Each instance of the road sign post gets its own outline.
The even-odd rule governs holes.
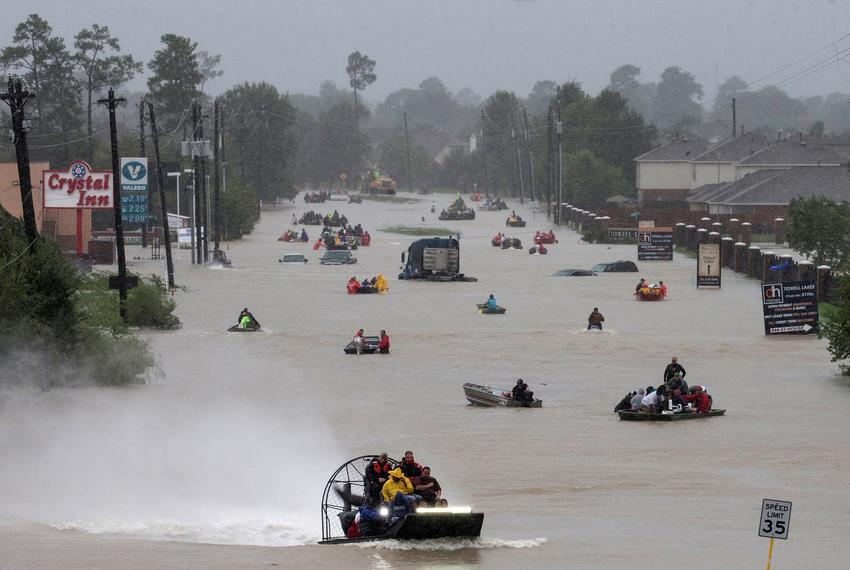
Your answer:
[[[773,547],[775,538],[786,540],[789,534],[792,503],[790,502],[767,499],[763,499],[761,514],[759,522],[758,531],[758,536],[769,538],[768,557],[766,566],[766,570],[770,570],[772,558]]]

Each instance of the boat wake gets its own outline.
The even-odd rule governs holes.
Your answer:
[[[589,330],[585,329],[578,329],[580,330],[569,331],[569,334],[576,335],[582,335],[586,334],[589,335],[610,336],[618,334],[618,331],[610,329],[601,330],[593,329]]]
[[[413,540],[386,540],[370,542],[361,542],[351,546],[362,548],[409,551],[415,550],[430,551],[451,551],[469,549],[499,549],[503,548],[512,549],[536,548],[547,542],[547,538],[517,539],[512,540],[493,538],[445,538],[443,539]]]
[[[189,524],[177,521],[162,520],[156,521],[101,521],[97,522],[79,521],[47,524],[51,528],[63,531],[90,534],[125,535],[148,540],[162,540],[211,544],[263,546],[291,546],[315,543],[319,539],[310,529],[316,525],[313,521],[281,520],[237,520],[222,521],[216,524],[205,523]]]

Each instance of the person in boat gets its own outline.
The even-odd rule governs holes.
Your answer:
[[[695,386],[695,393],[686,395],[682,397],[685,402],[694,402],[696,413],[708,413],[711,409],[711,403],[710,398],[702,386]]]
[[[587,330],[595,329],[602,330],[603,328],[602,324],[605,320],[603,315],[599,312],[598,307],[594,307],[593,312],[589,315],[588,320]]]
[[[501,246],[503,235],[502,233],[498,233],[491,239],[491,244],[495,246]]]
[[[641,402],[645,395],[645,391],[643,388],[639,388],[635,394],[631,399],[630,404],[630,411],[637,412],[640,408]]]
[[[632,391],[624,396],[624,398],[615,406],[614,411],[615,413],[624,410],[631,410],[631,402],[634,397],[637,393],[636,391]]]
[[[390,350],[390,339],[385,330],[380,330],[380,339],[378,345],[378,352],[381,354],[389,354]]]
[[[485,309],[490,310],[496,310],[498,306],[493,294],[490,294],[488,299],[485,303]]]
[[[353,339],[353,343],[357,354],[360,355],[365,346],[364,329],[360,328],[356,333]]]
[[[371,498],[373,502],[379,502],[383,486],[389,478],[390,466],[387,452],[382,452],[379,456],[375,457],[370,463],[365,475],[367,486],[367,495]]]
[[[361,284],[361,288],[367,288],[371,287],[369,278],[367,276]]]
[[[389,477],[381,489],[381,496],[385,503],[391,503],[398,493],[404,496],[408,506],[419,500],[418,496],[414,494],[413,484],[402,472],[398,467],[389,472]]]
[[[680,374],[683,380],[686,375],[685,369],[679,364],[676,356],[672,356],[671,363],[666,366],[664,373],[664,383],[669,383],[673,378],[676,373]]]
[[[292,213],[291,218],[291,225],[297,225],[297,218],[295,213]]]
[[[436,209],[436,206],[434,201],[432,201],[430,208],[430,212],[433,213],[435,213]]]
[[[689,393],[688,386],[687,382],[683,378],[681,374],[677,372],[678,373],[674,373],[673,378],[666,384],[668,387],[668,391],[674,392],[676,390],[680,390],[684,394]]]
[[[431,468],[425,465],[421,470],[421,475],[413,480],[414,488],[414,492],[419,495],[428,506],[433,506],[442,500],[442,490],[438,481],[431,476]]]
[[[673,394],[670,399],[670,407],[669,409],[675,413],[680,413],[685,409],[686,405],[686,401],[684,400],[682,391],[678,389],[673,391]]]
[[[246,329],[250,327],[252,322],[256,321],[253,316],[246,306],[240,313],[238,319],[238,324],[242,329]]]
[[[302,228],[299,240],[302,242],[306,242],[309,241],[309,238],[305,228]]]
[[[412,451],[408,450],[404,454],[400,467],[404,476],[412,480],[414,477],[418,477],[422,475],[422,470],[421,465],[416,462]]]
[[[386,520],[374,509],[374,505],[367,504],[360,507],[356,516],[354,522],[346,533],[349,538],[373,536],[377,536],[383,533],[386,528]]]
[[[528,386],[522,379],[518,379],[516,384],[512,390],[511,395],[514,400],[524,406],[529,406],[533,401],[533,392],[528,390]]]
[[[646,282],[644,278],[641,278],[639,282],[636,286],[635,289],[635,293],[639,293],[642,289],[646,288],[647,286]]]
[[[660,292],[661,297],[666,297],[667,293],[667,286],[665,285],[663,281],[659,281],[658,287]]]
[[[639,408],[639,412],[644,413],[656,413],[659,400],[659,393],[651,385],[647,389],[647,394],[642,398],[640,407]]]
[[[348,294],[357,294],[360,288],[360,284],[354,275],[348,282],[346,287]]]
[[[379,273],[376,278],[376,282],[375,286],[380,293],[387,293],[389,289],[388,283],[386,279],[383,275]]]

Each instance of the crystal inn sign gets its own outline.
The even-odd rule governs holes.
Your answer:
[[[112,171],[94,171],[86,162],[78,161],[71,164],[67,171],[44,170],[42,183],[44,202],[44,208],[87,209],[109,209],[113,207],[112,176]]]

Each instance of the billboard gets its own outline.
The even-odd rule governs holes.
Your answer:
[[[816,334],[818,329],[818,307],[815,281],[796,281],[780,283],[765,283],[761,285],[765,335],[783,334]]]
[[[697,278],[696,285],[698,288],[703,287],[721,287],[721,250],[719,244],[706,243],[702,243],[698,245],[697,264]]]
[[[113,207],[112,171],[94,171],[85,161],[76,161],[69,166],[67,170],[45,170],[42,174],[43,204],[45,208],[92,209],[108,209]]]
[[[639,228],[638,233],[638,261],[665,260],[673,260],[673,235],[672,228]]]

